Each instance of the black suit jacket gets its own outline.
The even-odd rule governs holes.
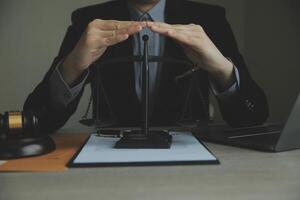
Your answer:
[[[233,33],[225,17],[225,10],[221,7],[181,0],[167,0],[165,13],[166,23],[175,24],[188,24],[192,23],[201,25],[209,36],[225,57],[229,57],[239,70],[240,78],[240,88],[236,97],[229,102],[218,102],[225,122],[233,126],[243,126],[263,123],[268,115],[268,107],[266,98],[263,92],[252,79],[249,74],[242,56],[239,52]],[[66,107],[54,106],[51,100],[49,85],[49,78],[58,63],[71,52],[87,26],[93,19],[101,19],[130,20],[126,0],[119,0],[78,9],[72,15],[72,24],[68,30],[58,55],[55,59],[52,66],[42,81],[28,97],[24,106],[24,110],[32,110],[39,116],[42,130],[46,132],[51,132],[62,127],[69,118],[75,111],[82,95],[83,90],[78,97]],[[208,99],[209,93],[208,74],[201,70],[194,75],[177,83],[174,82],[174,78],[188,69],[184,67],[165,64],[159,70],[158,88],[151,107],[151,125],[162,125],[177,122],[185,118],[191,120],[208,120]],[[120,125],[139,125],[141,121],[141,107],[136,95],[134,81],[134,70],[132,62],[121,66],[113,66],[101,68],[99,77],[95,76],[96,65],[90,66],[90,75],[86,82],[91,82],[92,92],[95,97],[95,86],[94,81],[97,77],[101,82],[100,92],[100,117],[104,119],[110,117],[111,111]],[[109,48],[101,58],[99,62],[118,57],[133,55],[132,38],[126,41]],[[187,60],[182,48],[172,40],[167,38],[164,56]],[[191,91],[189,97],[186,91]]]

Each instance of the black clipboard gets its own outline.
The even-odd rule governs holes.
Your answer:
[[[69,169],[70,168],[75,168],[96,167],[116,167],[141,166],[162,166],[183,165],[216,165],[220,164],[220,162],[218,158],[208,149],[206,145],[201,142],[197,137],[193,136],[197,141],[199,144],[199,148],[206,148],[204,149],[216,159],[206,160],[190,160],[172,161],[168,160],[164,161],[159,160],[155,161],[148,161],[144,162],[140,161],[132,162],[133,161],[129,162],[124,161],[120,162],[89,162],[81,162],[79,163],[75,161],[86,146],[92,137],[96,137],[93,133],[85,142],[79,150],[73,157],[68,164]]]

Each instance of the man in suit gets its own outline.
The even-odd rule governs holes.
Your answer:
[[[33,110],[39,117],[42,131],[53,132],[62,126],[75,111],[83,92],[83,88],[86,83],[91,82],[93,98],[99,92],[99,105],[93,105],[95,115],[98,111],[100,119],[104,121],[109,118],[113,117],[118,125],[127,126],[141,125],[141,74],[140,63],[127,63],[103,67],[96,74],[98,64],[105,61],[119,57],[139,55],[143,52],[143,45],[141,37],[145,34],[149,34],[149,51],[150,55],[169,57],[193,62],[199,70],[176,83],[174,79],[189,70],[185,67],[167,63],[163,64],[150,63],[151,125],[164,125],[175,124],[185,119],[192,121],[208,121],[208,103],[209,89],[211,88],[218,100],[224,120],[232,126],[246,126],[263,123],[268,115],[268,107],[265,95],[249,75],[244,60],[239,52],[231,29],[225,17],[224,8],[183,0],[117,0],[101,4],[87,7],[76,10],[72,15],[72,24],[68,30],[58,55],[43,80],[29,96],[24,104],[24,110]],[[100,87],[95,86],[95,79],[99,79]]]

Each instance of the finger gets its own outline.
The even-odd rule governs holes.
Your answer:
[[[149,27],[154,26],[162,27],[169,28],[173,26],[170,24],[165,23],[161,22],[153,22],[149,21],[151,22],[147,22],[147,26],[151,26]]]
[[[111,21],[106,21],[103,25],[103,29],[110,30],[118,30],[126,28],[135,27],[137,26],[141,27],[145,27],[146,25],[145,23],[139,22],[127,22],[113,21],[109,22]]]
[[[173,24],[173,25],[160,22],[150,22],[146,25],[153,31],[157,29],[155,28],[161,28],[159,29],[163,32],[167,32],[168,30],[183,31],[188,31],[188,33],[197,34],[199,34],[199,32],[203,32],[203,28],[199,25],[193,24],[184,25],[180,24]]]
[[[143,27],[139,25],[130,25],[132,26],[127,26],[122,28],[109,30],[105,30],[97,28],[89,29],[88,34],[89,35],[105,37],[113,37],[118,35],[122,35],[126,34],[131,35],[135,34],[139,32],[143,29]]]
[[[120,30],[120,34],[127,34],[132,35],[137,33],[143,30],[143,27],[139,26],[132,26],[130,27],[123,29],[125,30]]]
[[[155,26],[154,24],[151,28],[152,31],[174,39],[178,41],[187,45],[195,47],[197,43],[201,40],[202,36],[206,34],[205,33],[203,29],[200,25],[191,24],[187,25],[171,25],[160,23],[159,22],[160,26]]]
[[[189,33],[194,33],[195,31],[187,27],[183,26],[177,26],[167,27],[151,26],[150,29],[151,31],[161,34],[165,34],[169,31],[185,31]]]
[[[105,41],[105,45],[108,46],[112,46],[128,39],[129,37],[129,35],[127,34],[122,34],[124,35],[119,35],[112,37],[106,38]]]
[[[150,29],[154,32],[161,34],[165,36],[168,36],[168,32],[172,31],[170,30],[175,30],[175,29],[168,27],[169,28],[156,26],[151,26]]]
[[[95,20],[91,23],[95,23],[93,25],[101,29],[108,30],[115,30],[120,28],[124,28],[122,27],[127,26],[132,25],[137,23],[133,21],[124,21],[108,20]]]
[[[129,21],[125,21],[107,20],[94,20],[92,23],[93,26],[97,27],[102,30],[117,30],[130,27],[131,26],[140,26],[145,27],[146,25],[147,24],[143,22]]]
[[[142,27],[138,26],[134,26],[130,27],[117,30],[104,31],[97,29],[92,30],[87,33],[93,37],[99,37],[106,38],[115,37],[119,35],[126,35],[124,34],[132,35],[141,31],[142,29]]]
[[[152,27],[152,30],[155,32],[163,35],[174,39],[181,43],[188,45],[193,45],[193,38],[197,36],[190,32],[192,31],[185,30],[181,30],[170,28],[164,28],[156,27]]]
[[[149,22],[148,21],[147,26],[151,28],[152,27],[156,27],[170,29],[182,30],[186,30],[190,28],[189,25],[173,24],[172,25],[170,24],[165,23],[161,22]]]
[[[168,36],[169,33],[171,32],[178,33],[178,35],[185,34],[183,35],[197,36],[199,33],[189,28],[185,27],[187,25],[183,26],[179,25],[181,26],[175,26],[165,27],[153,26],[152,25],[151,30],[160,34],[162,34]]]
[[[169,30],[167,33],[168,36],[181,42],[188,45],[192,44],[193,38],[189,32],[185,31],[179,31]]]
[[[141,26],[137,25],[132,25],[134,26],[131,26],[119,29],[120,30],[117,30],[109,31],[115,35],[123,35],[125,34],[132,35],[139,32],[143,29]]]
[[[86,44],[88,48],[93,49],[101,49],[105,47],[111,46],[123,41],[129,38],[129,36],[128,34],[124,34],[116,35],[109,37],[104,37],[99,34],[98,35],[94,35],[96,36],[86,38],[85,43]]]
[[[153,26],[149,29],[152,31],[156,33],[160,34],[164,36],[174,38],[172,39],[177,39],[177,35],[178,35],[180,34],[176,34],[170,35],[174,32],[175,32],[183,34],[183,31],[185,31],[189,33],[192,32],[185,29],[173,27],[163,27]]]

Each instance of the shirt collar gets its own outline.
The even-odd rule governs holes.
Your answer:
[[[152,9],[147,12],[149,16],[150,16],[153,21],[156,21],[163,22],[165,18],[164,13],[165,12],[166,0],[160,0]],[[146,14],[147,13],[143,13],[135,8],[129,5],[129,10],[131,18],[134,21],[139,21],[142,16]]]

